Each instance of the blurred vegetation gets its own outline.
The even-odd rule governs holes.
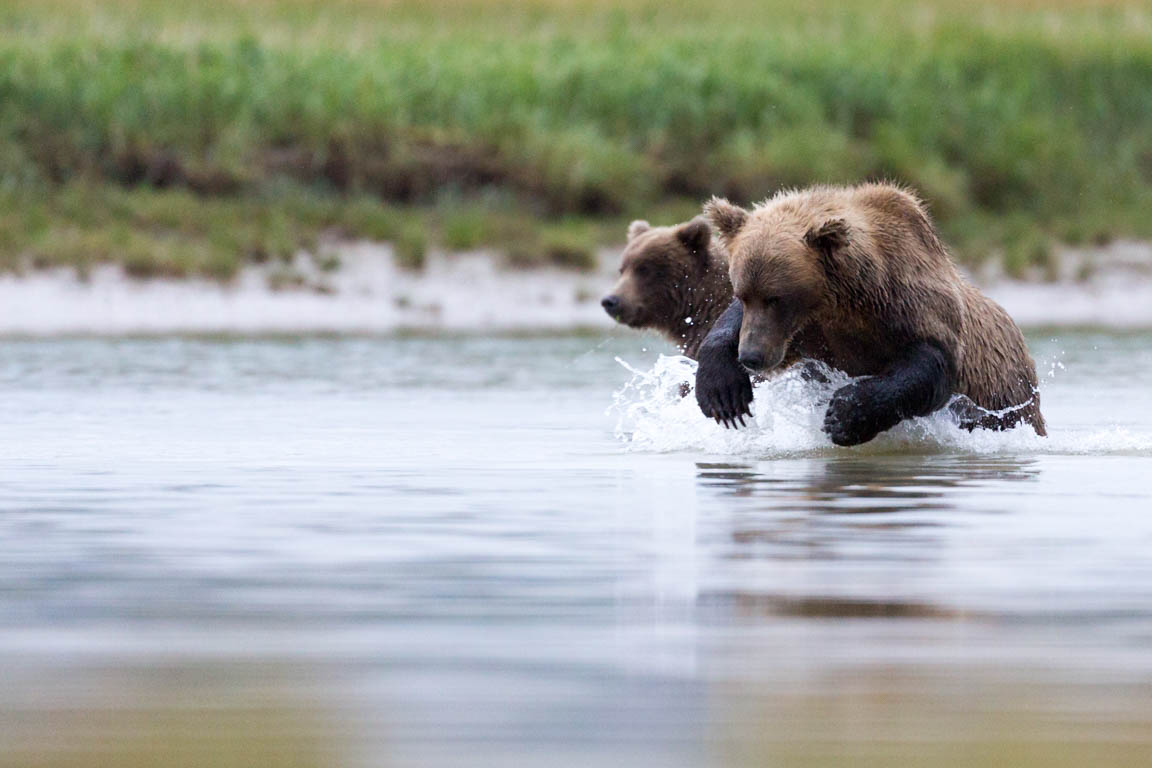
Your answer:
[[[1053,245],[1152,234],[1152,7],[1104,0],[879,2],[718,0],[711,2],[511,0],[264,0],[202,5],[165,0],[10,0],[0,7],[0,264],[4,268],[119,260],[134,274],[231,276],[243,261],[272,259],[309,246],[326,230],[393,241],[405,265],[419,268],[429,247],[500,247],[514,264],[590,265],[595,244],[622,239],[622,223],[631,217],[687,216],[712,192],[750,203],[786,185],[888,178],[912,184],[928,199],[958,256],[970,264],[997,257],[1009,273],[1055,273]]]

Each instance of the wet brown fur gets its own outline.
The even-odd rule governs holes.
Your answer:
[[[1035,366],[1018,327],[1000,306],[982,294],[959,273],[941,242],[922,202],[909,191],[883,182],[852,187],[822,186],[780,193],[750,212],[716,198],[704,208],[729,253],[731,283],[745,308],[741,340],[761,326],[768,344],[777,343],[783,365],[802,357],[815,358],[855,376],[882,374],[912,343],[934,342],[949,355],[957,370],[954,390],[995,415],[981,414],[971,426],[1006,428],[1024,420],[1043,436],[1046,428],[1039,407]],[[782,329],[783,338],[770,339],[774,329]]]
[[[652,227],[643,221],[633,222],[629,229],[629,239],[621,258],[620,277],[610,294],[621,300],[621,310],[617,320],[633,327],[655,330],[680,348],[686,356],[695,359],[701,343],[717,319],[730,303],[732,296],[725,251],[712,237],[711,229],[702,216],[689,222],[669,227]]]

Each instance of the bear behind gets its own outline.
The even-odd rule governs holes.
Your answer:
[[[729,305],[732,297],[724,251],[713,239],[709,225],[703,217],[672,227],[652,227],[645,221],[633,221],[628,230],[628,241],[621,258],[620,277],[613,289],[600,303],[613,319],[632,327],[656,330],[679,347],[685,356],[696,360],[699,347],[717,318]]]

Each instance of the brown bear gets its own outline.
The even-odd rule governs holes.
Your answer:
[[[621,258],[620,277],[613,289],[600,303],[613,319],[632,327],[656,330],[678,346],[686,357],[696,359],[700,345],[718,317],[729,307],[732,296],[724,250],[713,239],[708,222],[701,216],[683,224],[667,227],[653,227],[643,220],[634,221],[628,228],[628,241]]]
[[[813,358],[860,379],[836,391],[825,413],[824,430],[837,445],[860,445],[907,418],[926,415],[946,405],[954,393],[967,396],[953,405],[966,428],[1006,429],[1026,421],[1040,435],[1047,434],[1039,406],[1035,368],[1020,330],[1004,310],[965,280],[954,266],[921,201],[909,191],[883,182],[851,187],[825,186],[782,192],[750,211],[715,197],[704,209],[728,252],[734,299],[698,350],[697,399],[704,414],[729,424],[747,411],[753,395],[748,372],[767,372],[800,358]]]

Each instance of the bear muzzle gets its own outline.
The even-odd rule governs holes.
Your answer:
[[[738,354],[738,362],[746,369],[754,373],[759,373],[771,370],[777,367],[782,363],[786,351],[784,347],[767,350],[761,346],[749,346],[741,345]]]
[[[611,294],[601,299],[601,305],[609,316],[618,322],[633,327],[639,327],[644,314],[644,306],[631,304],[616,294]]]

